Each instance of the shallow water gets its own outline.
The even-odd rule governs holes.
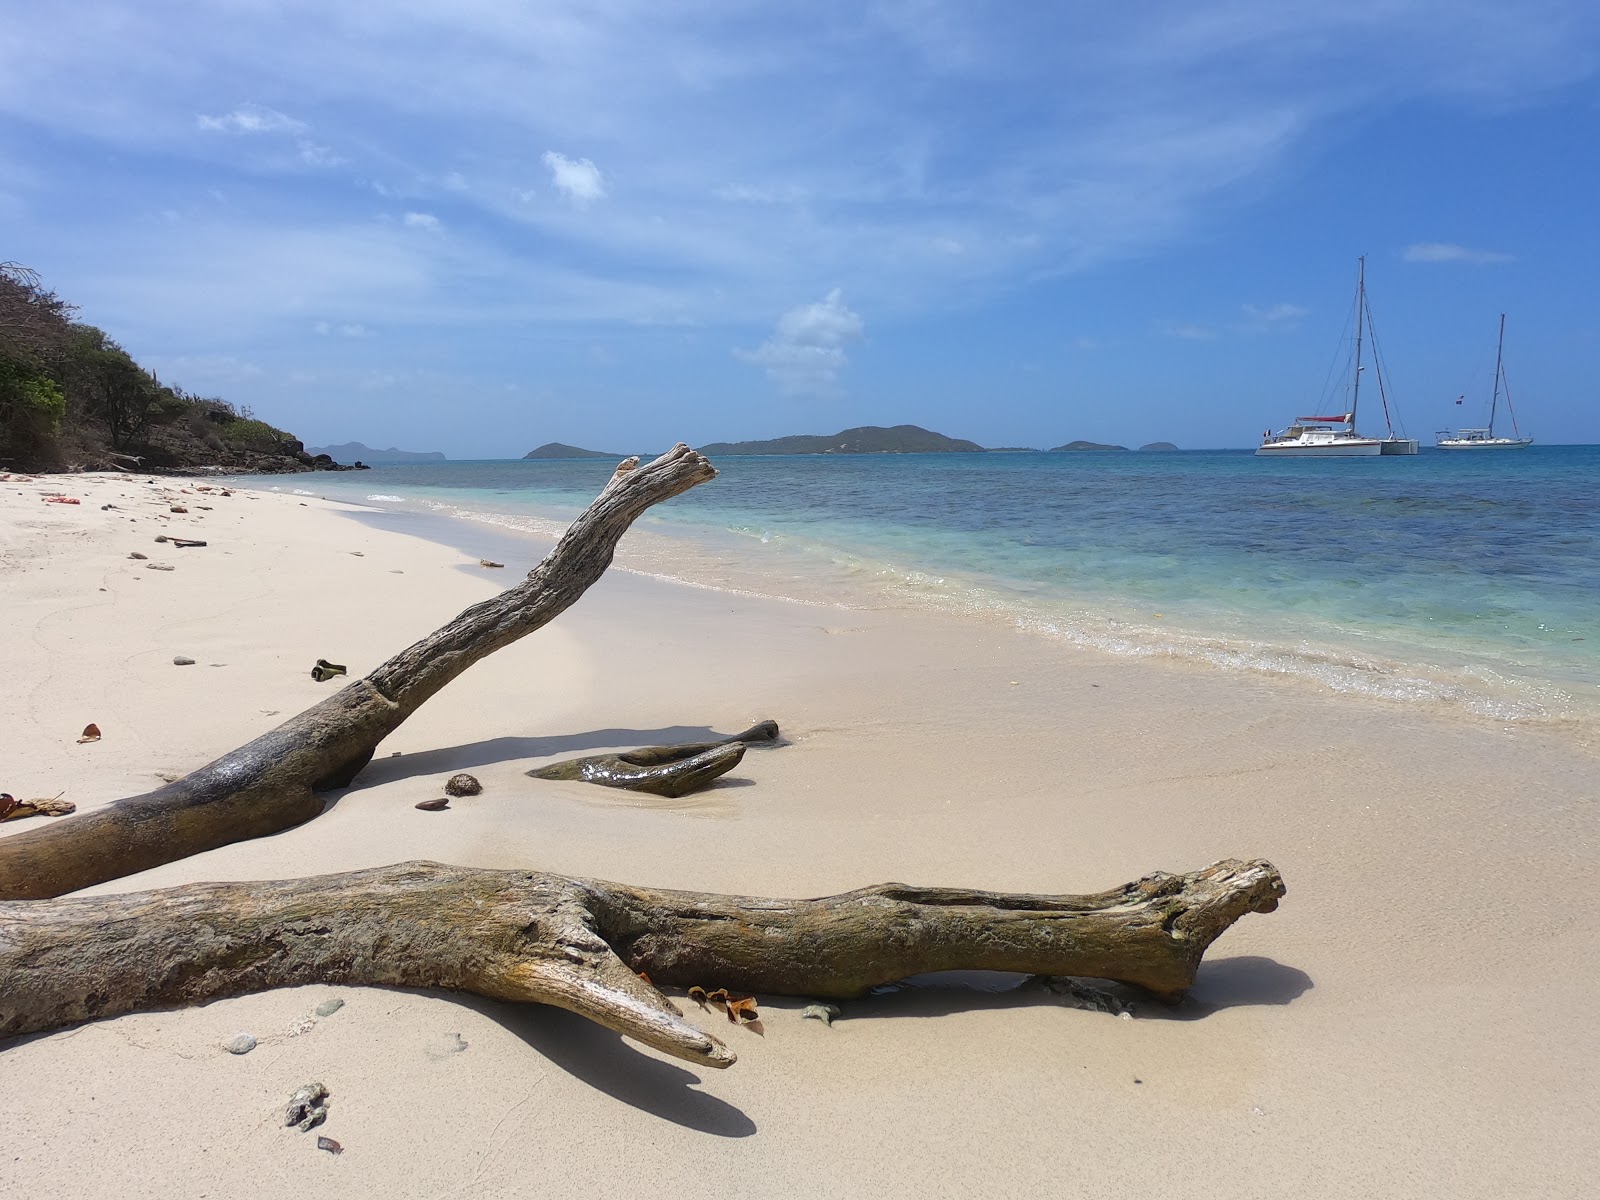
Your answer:
[[[864,607],[931,607],[1013,622],[1038,633],[1121,654],[1174,656],[1227,669],[1294,675],[1340,691],[1459,707],[1495,719],[1600,721],[1600,447],[1535,447],[1527,451],[1342,460],[1263,461],[1246,452],[725,457],[717,480],[651,512],[628,541],[625,565],[711,587]],[[610,477],[611,462],[461,462],[396,466],[281,485],[396,510],[440,512],[548,535],[559,531]]]

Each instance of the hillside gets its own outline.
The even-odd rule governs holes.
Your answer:
[[[580,448],[557,442],[542,445],[522,456],[524,460],[582,459],[608,459],[619,460],[627,456]]]
[[[44,286],[35,271],[15,263],[0,263],[0,469],[48,472],[91,469],[133,469],[179,472],[206,471],[281,473],[335,468],[331,459],[315,459],[296,438],[220,398],[195,395],[158,380],[100,328],[73,320],[76,309]]]
[[[699,449],[706,455],[776,455],[960,452],[979,452],[985,449],[974,442],[953,438],[912,425],[901,425],[893,427],[864,426],[845,430],[833,435],[797,435],[773,439],[702,445]]]
[[[442,452],[413,452],[390,448],[381,450],[369,447],[362,443],[354,442],[318,447],[307,447],[307,453],[314,455],[325,454],[339,462],[348,463],[359,461],[370,464],[421,462],[443,462],[448,460]]]
[[[1158,441],[1139,446],[1139,451],[1177,451],[1179,448],[1174,443],[1163,441]]]
[[[1052,448],[1050,452],[1123,451],[1127,451],[1128,447],[1120,445],[1096,443],[1084,440],[1076,440],[1066,444]]]

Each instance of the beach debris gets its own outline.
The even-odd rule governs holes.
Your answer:
[[[81,735],[77,740],[79,744],[96,742],[102,739],[102,733],[98,725],[94,723],[89,723],[84,729]]]
[[[699,986],[693,986],[688,991],[689,998],[694,1001],[703,1009],[713,1005],[722,1010],[730,1023],[752,1025],[759,1024],[760,1017],[754,997],[734,995],[721,988],[709,992]]]
[[[173,659],[173,665],[178,666],[182,666],[195,665],[197,661],[192,658],[182,655],[176,655]]]
[[[503,563],[481,558],[479,565],[484,568],[504,568]]]
[[[1026,980],[1023,986],[1040,988],[1058,997],[1065,1006],[1104,1013],[1126,1019],[1132,1019],[1132,1005],[1106,990],[1089,986],[1069,977],[1061,976],[1035,975]]]
[[[459,773],[449,778],[444,785],[444,790],[449,796],[456,797],[473,796],[481,794],[483,790],[481,783],[473,776],[467,773]]]
[[[155,562],[151,561],[146,563],[146,568],[159,571],[170,572],[175,570],[175,566],[171,564]]]
[[[174,505],[169,508],[169,512],[176,514],[187,514],[188,510],[187,507],[179,505]]]
[[[741,762],[747,744],[774,741],[779,736],[776,722],[764,721],[737,735],[717,741],[652,747],[620,753],[567,759],[527,771],[528,776],[542,779],[579,781],[676,798],[706,786]]]
[[[337,676],[348,674],[346,666],[332,663],[324,659],[319,658],[311,672],[312,678],[318,682],[324,682]]]
[[[116,510],[118,506],[108,503],[101,506],[101,511]]]
[[[416,809],[424,811],[443,811],[449,807],[449,797],[444,797],[419,802],[414,805]]]
[[[58,494],[46,497],[44,502],[51,503],[73,505],[78,505],[82,502],[79,499]]]
[[[354,551],[350,552],[353,556],[364,557],[364,552],[360,551]]]
[[[130,553],[128,557],[133,560],[146,561],[149,557],[144,553],[135,551]]]
[[[169,538],[164,534],[162,535],[157,535],[154,540],[158,543],[165,543],[169,541]]]
[[[330,1095],[328,1088],[320,1082],[311,1082],[301,1086],[291,1096],[285,1114],[285,1127],[295,1127],[307,1132],[326,1120]]]
[[[205,547],[208,543],[203,540],[187,539],[172,537],[169,540],[172,545],[179,548]]]
[[[343,1154],[343,1146],[336,1140],[327,1136],[319,1135],[316,1142],[316,1146],[318,1150],[326,1151],[335,1155]]]
[[[805,1007],[801,1013],[802,1019],[812,1019],[820,1021],[825,1025],[830,1027],[834,1019],[841,1015],[841,1011],[838,1006],[824,1003],[813,1003]]]
[[[61,799],[64,792],[53,797],[19,800],[8,793],[0,793],[0,821],[25,819],[34,816],[53,816],[68,815],[75,811],[75,804]]]
[[[317,1005],[314,1010],[315,1014],[320,1017],[331,1016],[342,1008],[345,1003],[341,997],[330,997]]]
[[[243,1055],[256,1048],[258,1042],[254,1036],[246,1032],[240,1032],[222,1043],[222,1049],[231,1054],[238,1055]]]

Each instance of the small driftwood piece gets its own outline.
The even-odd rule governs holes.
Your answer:
[[[376,747],[420,706],[474,663],[545,625],[574,603],[607,570],[619,539],[645,510],[716,476],[706,458],[681,444],[647,465],[625,459],[601,493],[524,582],[465,610],[448,624],[274,730],[155,791],[116,801],[65,821],[0,839],[0,900],[57,896],[237,841],[269,835],[318,816],[324,806],[319,791],[347,786],[371,759]]]
[[[69,815],[75,811],[75,803],[60,799],[63,792],[54,797],[19,800],[7,793],[0,793],[0,821],[17,820],[39,815],[56,816]]]
[[[578,781],[676,798],[705,787],[742,761],[747,744],[776,740],[779,732],[777,724],[768,719],[732,737],[706,742],[647,747],[620,753],[563,760],[525,772],[530,777],[549,780]]]
[[[538,1002],[563,1007],[666,1053],[707,1066],[728,1067],[735,1057],[720,1041],[691,1025],[657,986],[704,987],[830,999],[859,997],[875,986],[929,971],[972,969],[1108,979],[1141,987],[1170,1002],[1184,996],[1209,945],[1246,912],[1273,912],[1285,890],[1279,872],[1266,861],[1226,860],[1187,874],[1156,873],[1109,891],[1085,895],[1013,894],[887,884],[813,900],[770,899],[651,889],[532,871],[475,869],[421,862],[295,880],[194,884],[147,892],[0,904],[0,1038],[54,1029],[83,1021],[276,988],[312,984],[447,988],[504,1001]]]

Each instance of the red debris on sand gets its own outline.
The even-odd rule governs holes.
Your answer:
[[[77,498],[70,497],[63,495],[55,495],[46,497],[45,502],[63,504],[78,505],[82,502]]]

